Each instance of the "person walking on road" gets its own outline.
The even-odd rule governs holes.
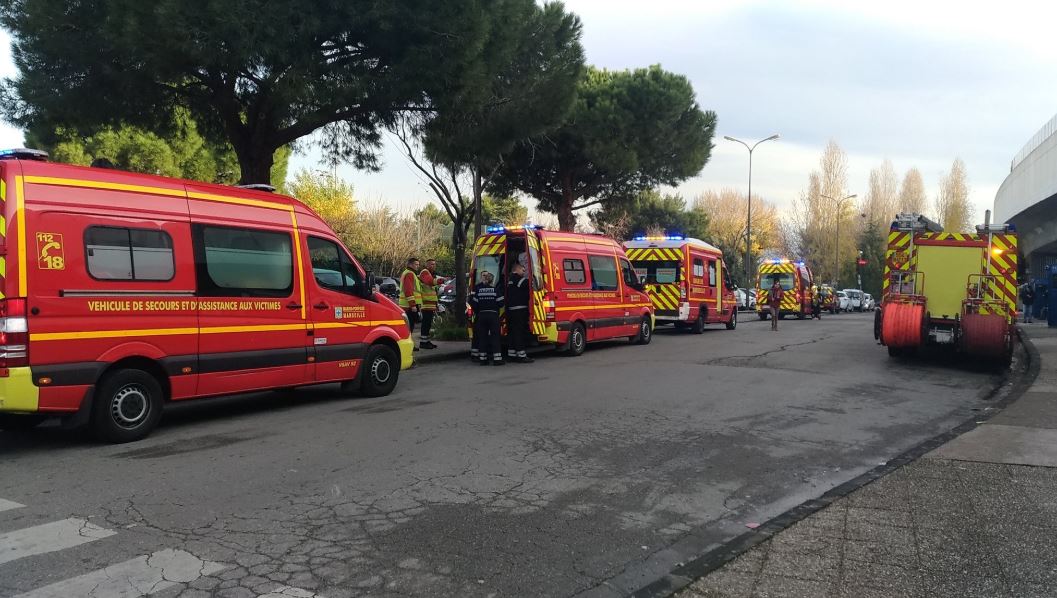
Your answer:
[[[481,281],[476,285],[470,295],[469,301],[475,316],[474,334],[477,344],[480,365],[487,365],[491,355],[493,365],[504,365],[500,335],[499,310],[503,307],[504,299],[502,289],[493,285],[494,275],[486,271],[481,274]]]
[[[768,294],[768,304],[770,309],[771,319],[771,330],[777,332],[778,328],[778,321],[780,313],[780,306],[784,296],[784,292],[780,284],[779,280],[775,278]]]
[[[427,259],[425,268],[418,275],[420,281],[422,298],[421,313],[422,317],[420,339],[420,349],[437,349],[436,345],[431,342],[431,331],[438,305],[438,290],[444,279],[436,275],[436,261],[432,259]]]
[[[404,310],[408,320],[410,334],[413,335],[416,322],[418,321],[422,303],[422,295],[421,282],[417,273],[420,263],[418,257],[410,257],[401,275],[400,284],[399,306]]]
[[[1028,283],[1021,288],[1020,295],[1024,310],[1024,323],[1033,323],[1033,305],[1035,298],[1035,292],[1032,283]]]
[[[509,342],[508,349],[508,359],[513,362],[524,363],[530,363],[535,361],[527,355],[526,346],[529,329],[529,308],[530,286],[529,282],[525,276],[525,267],[518,263],[513,266],[507,283],[506,302],[507,325]]]

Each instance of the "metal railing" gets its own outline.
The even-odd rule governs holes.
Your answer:
[[[1011,163],[1010,170],[1011,172],[1029,156],[1033,151],[1037,149],[1050,137],[1057,133],[1057,115],[1055,115],[1030,139],[1014,157]]]

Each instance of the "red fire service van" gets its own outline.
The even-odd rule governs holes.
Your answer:
[[[492,272],[498,284],[504,285],[512,264],[519,262],[525,266],[531,286],[530,301],[530,330],[539,342],[557,344],[560,349],[572,355],[582,355],[588,342],[624,337],[641,344],[649,344],[655,322],[650,299],[640,284],[622,248],[615,240],[599,235],[549,231],[537,226],[510,227],[492,226],[476,242],[470,280],[478,282],[482,271]]]
[[[624,248],[638,275],[650,292],[658,323],[671,323],[680,328],[687,327],[694,333],[703,333],[705,324],[720,323],[733,330],[737,324],[737,303],[731,282],[719,249],[701,240],[676,236],[638,237],[624,243]]]
[[[230,187],[102,169],[48,163],[43,152],[9,149],[0,157],[0,426],[29,428],[48,416],[65,416],[70,424],[88,423],[99,438],[116,443],[140,439],[151,431],[169,401],[338,381],[372,396],[386,395],[395,387],[400,369],[411,367],[412,344],[404,314],[392,301],[374,292],[366,273],[319,216],[294,199],[259,189]]]

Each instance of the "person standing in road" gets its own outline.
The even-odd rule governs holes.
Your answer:
[[[1033,323],[1033,305],[1035,298],[1035,293],[1032,282],[1031,284],[1030,282],[1021,288],[1020,295],[1024,310],[1024,323]]]
[[[780,313],[780,307],[784,294],[783,290],[778,279],[774,278],[773,283],[768,294],[768,304],[770,309],[771,319],[771,327],[772,331],[778,331],[778,321]]]
[[[425,268],[418,275],[420,281],[422,298],[421,313],[422,318],[420,338],[420,349],[434,349],[438,347],[431,342],[431,331],[438,305],[438,288],[445,282],[443,278],[436,276],[436,261],[432,259],[427,259]]]
[[[480,365],[487,365],[491,355],[493,365],[504,365],[500,335],[499,310],[503,307],[504,299],[502,289],[493,285],[494,275],[486,271],[481,274],[481,281],[474,288],[470,295],[469,302],[473,309],[475,318],[474,333],[477,344]]]
[[[421,282],[417,273],[420,263],[418,257],[410,257],[401,276],[400,283],[399,306],[404,309],[409,325],[409,331],[413,336],[415,325],[421,312],[422,298]]]
[[[518,263],[513,266],[507,284],[506,301],[507,329],[509,342],[507,358],[511,361],[521,363],[530,363],[535,361],[527,355],[526,346],[529,329],[529,310],[530,284],[525,275],[525,267]]]

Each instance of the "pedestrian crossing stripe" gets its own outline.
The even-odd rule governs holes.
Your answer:
[[[70,518],[0,534],[0,564],[74,547],[111,536],[117,533],[93,524],[82,518]]]
[[[20,508],[25,507],[22,504],[4,499],[0,498],[0,512],[8,510]]]

